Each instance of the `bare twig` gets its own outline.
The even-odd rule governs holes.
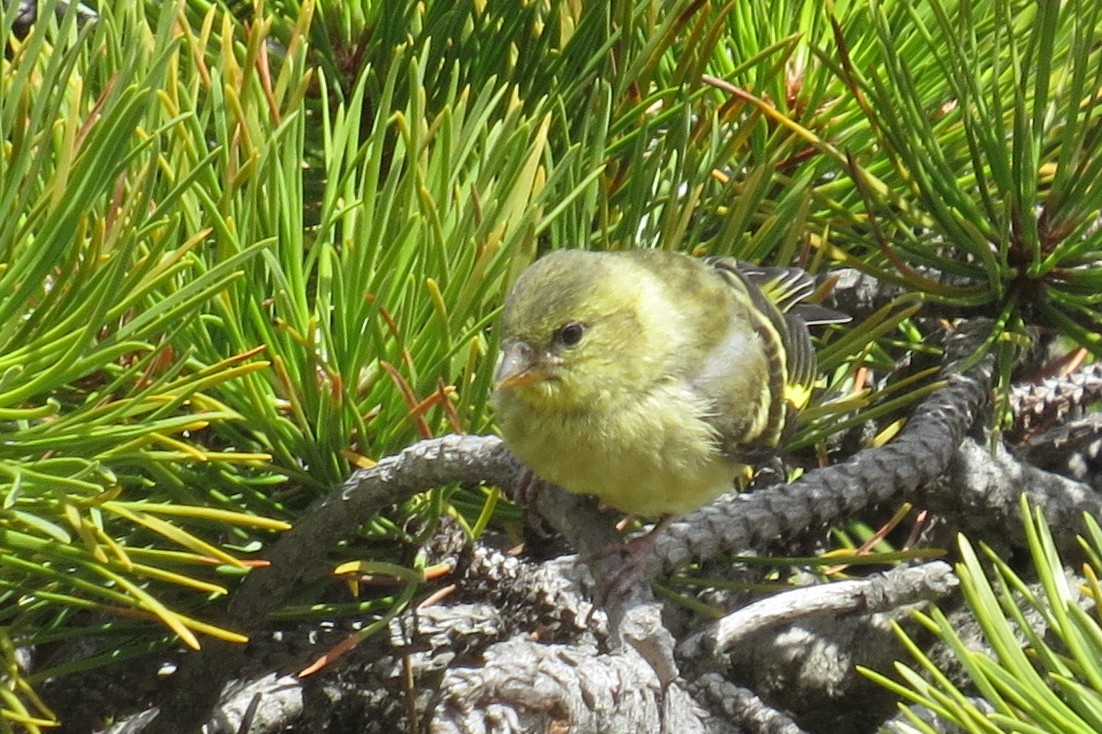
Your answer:
[[[691,636],[679,647],[678,652],[682,657],[695,657],[701,654],[723,655],[749,637],[764,631],[813,617],[876,612],[940,598],[951,592],[959,583],[948,563],[939,561],[912,567],[900,567],[866,578],[805,587],[779,593],[748,605],[724,617],[702,633]]]

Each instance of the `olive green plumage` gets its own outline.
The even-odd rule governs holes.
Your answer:
[[[813,291],[811,278],[801,270],[747,266],[726,258],[701,259],[656,249],[605,253],[561,249],[537,261],[522,274],[507,297],[502,318],[503,354],[493,400],[498,427],[513,451],[538,476],[574,492],[593,495],[626,512],[650,516],[689,513],[729,489],[743,466],[775,451],[795,411],[806,403],[815,374],[815,356],[806,323],[838,320],[838,314],[799,302]]]

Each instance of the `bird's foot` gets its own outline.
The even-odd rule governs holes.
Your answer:
[[[656,551],[656,538],[670,523],[674,517],[667,515],[661,518],[651,529],[622,543],[612,544],[584,556],[583,561],[595,571],[594,575],[603,579],[594,600],[596,607],[607,608],[610,602],[623,600],[633,592],[639,584],[648,582],[653,572],[653,563]]]

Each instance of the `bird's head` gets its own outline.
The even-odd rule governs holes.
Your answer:
[[[613,400],[641,387],[662,370],[657,360],[664,354],[662,330],[646,309],[655,307],[654,299],[646,298],[646,275],[622,259],[579,250],[559,250],[541,259],[525,271],[507,296],[502,319],[502,356],[495,378],[495,389],[536,407],[565,411],[588,408],[599,401]]]

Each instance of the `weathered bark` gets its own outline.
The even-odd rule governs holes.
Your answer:
[[[301,680],[249,664],[264,642],[265,618],[335,541],[387,506],[447,482],[490,483],[512,491],[525,484],[522,469],[498,438],[450,436],[420,443],[356,476],[313,507],[270,551],[271,567],[253,572],[236,592],[225,623],[254,635],[250,649],[213,643],[186,658],[154,721],[150,711],[114,731],[189,732],[208,721],[208,731],[311,731],[326,725],[331,731],[526,732],[868,732],[892,715],[892,698],[855,673],[858,664],[885,670],[904,653],[893,643],[889,622],[907,622],[911,610],[930,601],[953,604],[956,579],[945,562],[911,566],[846,582],[798,588],[725,613],[718,621],[655,600],[647,584],[639,583],[601,609],[593,606],[594,593],[619,573],[620,556],[604,553],[587,565],[568,555],[540,562],[512,556],[484,542],[460,550],[452,537],[436,550],[455,559],[457,592],[433,606],[410,611],[318,676]],[[723,499],[671,525],[658,539],[649,572],[673,572],[691,562],[721,565],[731,552],[765,552],[777,546],[815,551],[823,530],[874,508],[917,502],[935,510],[949,527],[1017,542],[1019,492],[1041,506],[1066,548],[1086,512],[1102,516],[1102,502],[1085,484],[1042,471],[992,442],[967,435],[991,389],[989,357],[961,369],[984,325],[959,330],[950,340],[943,376],[947,384],[920,404],[900,435],[885,446],[860,452],[844,463],[807,473],[796,482]],[[546,487],[533,500],[541,517],[585,557],[620,540],[591,501]],[[1033,417],[1060,412],[1033,401]]]

